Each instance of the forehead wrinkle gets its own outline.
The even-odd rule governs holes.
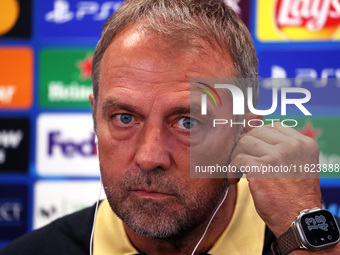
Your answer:
[[[133,67],[129,67],[121,65],[122,66],[107,66],[103,71],[102,75],[107,75],[111,79],[122,79],[131,80],[135,79],[139,82],[145,82],[154,83],[161,82],[165,84],[168,83],[175,83],[173,82],[182,83],[187,83],[184,85],[190,86],[190,79],[197,78],[208,78],[212,76],[208,73],[204,73],[199,70],[189,70],[183,74],[179,75],[177,70],[173,70],[169,69],[165,70],[148,70],[143,68]],[[148,74],[152,75],[153,74],[157,75],[162,73],[162,76],[153,77],[149,76]],[[163,76],[167,76],[168,78],[166,81]],[[146,73],[148,75],[146,78],[145,76]],[[146,81],[150,78],[151,81]],[[115,69],[117,70],[115,73]]]
[[[121,65],[119,66],[106,66],[102,69],[101,74],[101,82],[106,81],[111,81],[112,83],[116,83],[120,80],[125,81],[130,81],[130,80],[134,83],[161,83],[165,84],[176,83],[187,83],[183,86],[189,86],[190,82],[190,78],[198,75],[198,72],[189,72],[185,73],[184,78],[175,71],[177,70],[168,70],[170,69],[164,71],[160,70],[147,70],[143,68],[133,67],[129,67]],[[164,76],[167,76],[169,79],[165,80]],[[159,74],[163,74],[160,77]],[[151,75],[154,74],[155,76]]]
[[[138,71],[157,74],[162,73],[171,73],[168,68],[163,66],[163,62],[169,63],[169,61],[174,62],[173,64],[178,65],[178,59],[183,57],[187,59],[197,58],[203,60],[201,57],[205,56],[210,56],[211,62],[216,62],[220,55],[219,53],[216,57],[217,51],[213,49],[209,45],[205,45],[202,50],[194,53],[193,49],[185,51],[178,47],[174,47],[168,48],[170,43],[162,38],[155,38],[151,35],[145,35],[149,42],[152,38],[153,45],[156,41],[159,47],[156,47],[159,54],[163,55],[162,59],[164,60],[159,63],[144,63],[143,58],[139,58],[133,54],[134,48],[141,47],[149,48],[150,46],[141,43],[130,47],[123,47],[123,51],[127,53],[127,57],[125,53],[119,59],[120,65],[115,67],[111,65],[112,62],[108,59],[117,59],[117,52],[111,52],[110,50],[111,46],[115,49],[121,43],[120,40],[114,39],[107,51],[105,52],[103,60],[107,64],[105,68],[105,73],[112,68],[121,68],[124,69],[124,62],[129,58],[128,64],[132,65],[129,57],[131,53],[133,57],[137,61],[132,63],[133,66],[127,67]],[[210,73],[205,73],[206,69],[202,70],[195,68],[195,63],[182,68],[186,68],[184,75],[185,80],[190,78],[197,77],[201,78],[204,77],[212,77]],[[232,62],[230,62],[230,56],[227,55],[222,61],[221,66],[232,66],[232,74],[228,72],[224,73],[220,78],[233,76],[235,72]],[[116,46],[113,42],[119,43]],[[115,64],[119,64],[115,60]],[[118,54],[122,54],[118,52]]]
[[[144,98],[153,95],[157,97],[162,96],[163,92],[167,93],[186,92],[188,93],[188,97],[189,99],[190,87],[189,82],[184,82],[180,80],[178,81],[164,81],[162,80],[158,81],[152,80],[154,81],[136,79],[126,76],[120,77],[114,77],[106,81],[109,86],[106,91],[111,91],[112,94],[121,93],[125,95],[131,94],[133,96],[143,96]]]
[[[162,87],[167,85],[168,86],[176,85],[180,84],[182,86],[171,92],[176,92],[187,91],[191,93],[190,84],[190,79],[194,76],[190,74],[186,74],[184,78],[182,77],[173,77],[167,80],[163,77],[154,77],[151,79],[146,79],[141,75],[136,75],[136,73],[125,74],[121,72],[113,74],[111,74],[110,77],[106,77],[106,83],[110,83],[113,85],[108,89],[117,88],[131,90],[139,90],[138,86],[142,85],[146,86],[151,85],[159,85],[157,88],[153,87],[153,91],[162,90]]]

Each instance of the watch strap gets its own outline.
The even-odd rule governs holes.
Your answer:
[[[285,255],[289,254],[292,250],[300,249],[300,242],[297,236],[294,225],[292,225],[287,231],[280,236],[278,237],[276,241],[272,243],[271,248],[274,255]]]

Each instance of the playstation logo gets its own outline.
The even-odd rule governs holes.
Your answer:
[[[73,19],[74,13],[69,11],[70,7],[69,2],[64,0],[55,0],[54,3],[54,10],[53,10],[45,15],[45,20],[50,22],[54,22],[58,24],[65,23]]]

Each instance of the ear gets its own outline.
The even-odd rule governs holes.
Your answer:
[[[92,94],[89,95],[89,99],[92,109],[92,113],[94,124],[94,130],[97,135],[96,122],[96,113],[93,111],[95,111],[94,106],[94,95]]]
[[[93,111],[94,103],[94,96],[95,95],[91,94],[89,96],[89,100]]]
[[[258,124],[260,124],[259,122],[263,121],[264,116],[262,115],[256,115],[250,112],[249,112],[245,114],[245,127],[242,129],[241,134],[246,133],[250,131],[257,126],[261,126]],[[252,125],[249,125],[250,124]]]

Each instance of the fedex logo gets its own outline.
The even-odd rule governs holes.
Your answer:
[[[60,151],[65,157],[70,158],[77,156],[89,157],[93,156],[97,154],[96,150],[95,141],[95,137],[94,133],[91,134],[88,139],[78,142],[70,140],[66,140],[59,131],[53,131],[55,132],[50,132],[48,136],[49,137],[48,148],[48,156],[52,156],[55,151],[59,149]]]
[[[122,2],[120,1],[107,1],[102,3],[98,3],[98,1],[80,1],[72,8],[69,1],[65,0],[55,0],[53,4],[53,10],[52,10],[45,14],[45,21],[60,24],[66,23],[75,20],[80,21],[89,16],[93,21],[103,21],[107,19],[113,12],[119,8]]]
[[[95,143],[95,137],[93,127],[92,115],[89,113],[87,114],[42,114],[38,117],[37,124],[37,171],[39,175],[56,176],[62,175],[69,176],[99,176],[99,163]]]

